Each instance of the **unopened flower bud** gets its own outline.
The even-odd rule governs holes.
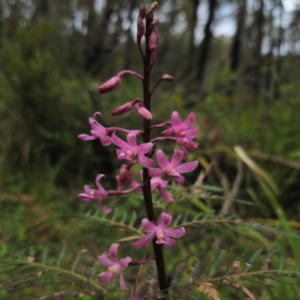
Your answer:
[[[147,16],[148,15],[152,14],[154,10],[158,8],[158,2],[155,1],[151,6],[147,12]]]
[[[114,116],[123,114],[130,110],[133,106],[133,103],[131,102],[127,102],[129,103],[125,103],[125,104],[120,106],[113,110],[112,115],[114,115]]]
[[[135,104],[137,105],[134,105],[134,107],[138,113],[139,114],[146,120],[150,121],[151,119],[152,121],[152,115],[150,111],[143,106],[139,104]]]
[[[114,116],[123,114],[130,110],[133,106],[134,105],[139,102],[143,102],[143,99],[141,98],[137,98],[118,107],[112,112],[112,116],[113,114]]]
[[[156,28],[154,28],[151,33],[149,39],[149,47],[151,51],[156,50],[158,41],[158,33]]]
[[[137,26],[137,35],[138,39],[140,39],[144,36],[145,30],[144,22],[143,21],[141,17],[138,17]]]
[[[161,79],[165,81],[170,81],[168,82],[174,81],[174,77],[171,76],[167,74],[164,74]]]
[[[142,19],[144,19],[146,14],[146,6],[144,5],[139,5],[139,13],[138,17]]]
[[[113,90],[120,84],[121,80],[122,79],[118,76],[115,76],[113,77],[101,85],[99,86],[98,91],[101,93],[99,94],[104,94]]]

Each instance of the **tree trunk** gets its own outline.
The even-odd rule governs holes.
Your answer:
[[[245,23],[246,15],[247,0],[239,0],[239,9],[237,17],[237,20],[236,31],[233,37],[232,45],[230,55],[230,68],[232,72],[235,72],[239,66],[239,62],[241,50],[241,36],[242,36]]]
[[[205,68],[207,61],[210,45],[211,39],[212,37],[211,26],[213,22],[215,10],[217,4],[217,0],[208,0],[209,2],[209,13],[207,21],[204,30],[204,38],[201,43],[200,48],[199,57],[197,67],[198,67],[196,77],[198,84],[201,85],[204,77],[205,72]]]

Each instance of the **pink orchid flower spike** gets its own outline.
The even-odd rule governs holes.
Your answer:
[[[196,137],[198,133],[198,127],[192,129],[188,129],[194,124],[195,118],[196,117],[194,112],[191,112],[187,118],[183,123],[178,112],[174,111],[172,114],[171,119],[171,125],[172,127],[162,132],[165,135],[169,135],[173,132],[175,133],[177,137],[185,137],[190,140]]]
[[[103,115],[99,112],[97,112],[93,115],[94,116],[89,118],[89,122],[92,129],[91,132],[92,135],[82,134],[81,133],[78,137],[83,140],[94,140],[98,138],[99,138],[103,146],[107,146],[111,144],[111,138],[107,135],[108,133],[107,129],[97,122],[96,117],[97,115],[101,116]]]
[[[89,185],[85,185],[84,188],[85,193],[82,193],[78,195],[83,201],[94,201],[98,199],[99,199],[99,205],[101,209],[104,213],[108,213],[112,211],[112,208],[105,209],[103,206],[103,203],[104,199],[108,197],[108,194],[106,190],[101,186],[100,181],[106,175],[100,174],[98,174],[95,181],[96,185],[98,188],[98,190],[92,189],[91,189]]]
[[[181,164],[179,163],[183,160],[184,152],[180,150],[175,149],[172,158],[170,162],[165,154],[162,150],[157,150],[157,161],[160,167],[161,168],[149,168],[149,175],[152,177],[161,176],[166,173],[170,176],[174,177],[174,178],[177,182],[179,185],[183,185],[185,180],[185,178],[179,173],[186,173],[195,170],[198,165],[198,161],[196,160],[194,161]]]
[[[143,228],[148,234],[136,242],[130,245],[136,248],[141,248],[147,246],[156,237],[156,244],[164,244],[167,249],[171,249],[177,242],[171,238],[178,238],[182,237],[185,233],[184,227],[176,229],[166,229],[172,221],[172,216],[167,214],[163,212],[161,215],[160,220],[157,225],[156,225],[145,218],[142,220],[142,224]]]
[[[107,258],[108,254],[105,252],[99,257],[100,263],[109,268],[106,272],[99,274],[99,283],[100,285],[104,285],[110,282],[116,275],[120,273],[120,279],[119,281],[121,289],[127,289],[124,278],[124,271],[132,260],[132,258],[128,257],[118,260],[117,255],[117,251],[119,244],[115,243],[113,243],[110,248],[109,251],[109,255],[111,259]]]
[[[132,160],[137,154],[138,156],[138,160],[141,165],[146,168],[148,168],[152,165],[153,161],[153,160],[145,156],[151,149],[153,145],[153,143],[151,142],[145,143],[138,145],[137,144],[136,138],[139,133],[140,135],[140,131],[134,130],[127,135],[127,143],[123,140],[118,137],[115,133],[113,133],[112,138],[112,143],[121,148],[116,150],[118,160]]]

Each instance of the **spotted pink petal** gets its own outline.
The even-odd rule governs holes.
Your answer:
[[[131,131],[127,136],[127,141],[129,146],[133,148],[137,147],[136,137],[139,133],[140,135],[140,132],[135,130]]]
[[[167,157],[163,151],[159,149],[158,151],[157,149],[157,161],[159,165],[162,169],[167,170],[169,163],[169,161]]]
[[[166,171],[165,169],[159,168],[149,168],[149,175],[152,177],[159,177],[163,175]]]
[[[152,149],[153,145],[153,143],[151,142],[147,142],[149,143],[144,143],[139,145],[137,148],[138,148],[138,152],[141,154],[146,154]]]
[[[117,243],[113,243],[110,248],[109,250],[109,254],[111,258],[114,262],[118,262],[117,254],[117,250],[119,246],[119,244]]]
[[[181,125],[182,123],[182,121],[178,112],[176,111],[174,111],[171,116],[171,119],[172,127],[175,128]]]
[[[101,263],[102,264],[107,267],[110,267],[116,263],[112,261],[107,257],[107,253],[105,251],[99,258],[99,259]]]
[[[183,151],[175,149],[172,157],[171,160],[169,168],[173,169],[176,166],[182,161],[183,157]]]
[[[103,146],[107,146],[111,144],[111,137],[110,137],[106,135],[101,135],[100,138],[100,140]]]
[[[124,277],[124,273],[125,272],[121,271],[120,276],[119,283],[122,290],[126,290],[127,288],[127,287],[125,283]]]
[[[138,160],[141,165],[146,168],[150,168],[152,165],[154,161],[152,160],[154,159],[151,159],[142,154],[139,154],[138,156]]]
[[[177,242],[166,235],[164,239],[165,243],[165,247],[168,249],[170,249],[174,246],[175,246],[176,243]]]
[[[161,217],[158,223],[158,228],[162,229],[166,228],[170,224],[172,220],[172,216],[164,212],[162,212],[161,215]]]
[[[131,150],[131,147],[127,144],[129,143],[127,143],[116,135],[114,131],[114,133],[112,135],[111,139],[112,143],[126,151],[129,150]]]
[[[178,165],[174,168],[178,173],[185,173],[190,172],[196,169],[198,165],[198,161],[196,160],[194,161],[193,161],[185,163]]]
[[[155,232],[151,233],[149,233],[136,242],[131,244],[133,247],[138,248],[142,248],[151,243],[151,242],[154,238],[155,236]]]
[[[185,136],[190,139],[192,139],[196,137],[198,133],[199,129],[198,127],[195,128],[186,130],[186,132],[185,130],[186,134]]]
[[[108,271],[105,272],[100,274],[99,275],[99,279],[100,277],[99,283],[100,285],[104,285],[110,282],[114,277],[116,275]]]
[[[170,175],[170,176],[174,177],[175,181],[181,186],[184,184],[185,180],[185,178],[181,175],[178,173],[174,173],[176,174]]]
[[[159,192],[161,197],[165,200],[169,202],[173,201],[173,197],[169,195],[167,191],[164,187],[160,186],[159,185],[158,190]]]
[[[173,130],[172,126],[171,128],[168,129],[162,132],[163,135],[168,135],[172,134]]]
[[[142,224],[144,231],[148,232],[149,233],[155,232],[157,228],[158,227],[147,219],[145,218],[143,219],[142,220]]]
[[[102,212],[106,214],[111,212],[112,211],[112,207],[108,208],[104,208],[103,203],[105,198],[101,198],[103,199],[99,199],[99,204],[100,208],[102,211]]]
[[[181,237],[185,234],[185,230],[184,227],[180,227],[182,228],[174,229],[165,229],[163,230],[164,234],[170,237],[176,238],[180,238]]]
[[[79,137],[78,138],[82,139],[83,140],[93,140],[97,139],[97,137],[92,135],[93,136],[85,134],[81,134],[77,136]]]
[[[123,270],[128,267],[129,263],[133,260],[132,259],[131,257],[128,257],[120,259],[119,263],[122,270]]]
[[[196,117],[194,112],[191,112],[187,118],[182,124],[182,127],[184,130],[189,128],[194,124],[195,118]]]

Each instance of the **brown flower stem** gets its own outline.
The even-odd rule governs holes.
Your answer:
[[[149,46],[149,39],[151,31],[150,25],[151,25],[153,18],[153,14],[146,15],[146,33],[145,52],[143,60],[144,75],[143,86],[143,91],[144,105],[147,110],[151,111],[150,101],[151,103],[150,84],[151,60],[151,52]],[[147,216],[149,221],[156,222],[156,219],[154,211],[150,181],[150,177],[147,168],[143,168],[143,184],[144,182],[143,191],[144,200]],[[168,286],[168,282],[166,274],[163,253],[162,249],[162,245],[156,244],[154,239],[153,241],[153,245],[155,256],[158,278],[159,285],[161,290],[167,290]],[[150,121],[144,119],[144,143],[150,142],[151,136]]]

